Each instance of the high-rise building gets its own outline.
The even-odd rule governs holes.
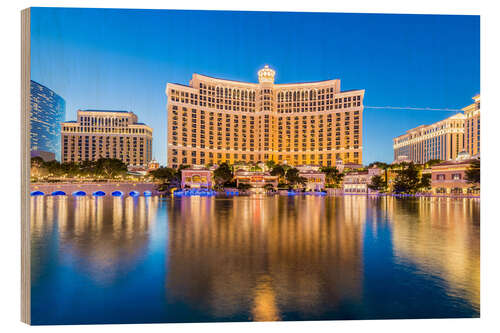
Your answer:
[[[30,127],[31,125],[30,135],[31,157],[40,156],[45,160],[60,159],[60,148],[61,122],[65,120],[65,100],[53,91],[43,85],[31,80],[30,83]]]
[[[61,154],[63,162],[95,161],[101,158],[114,158],[119,159],[128,165],[139,166],[147,166],[152,159],[152,129],[148,126],[142,123],[138,123],[138,118],[133,112],[123,111],[93,110],[78,110],[77,115],[77,121],[71,121],[62,123],[62,149]]]
[[[474,103],[462,109],[464,111],[465,119],[465,129],[464,133],[465,149],[471,156],[476,157],[480,156],[480,95],[473,96]]]
[[[266,66],[258,72],[259,83],[240,82],[194,74],[188,86],[168,82],[166,89],[168,116],[168,165],[175,168],[181,164],[196,165],[243,162],[248,163],[271,160],[292,165],[335,165],[336,160],[342,160],[346,163],[362,163],[362,123],[364,90],[340,91],[340,79],[305,83],[274,84],[275,71]]]
[[[448,160],[455,159],[464,148],[464,123],[465,117],[461,112],[450,117],[430,125],[422,125],[407,131],[406,134],[393,138],[394,160],[397,161],[403,160],[417,163],[424,163],[433,159]]]

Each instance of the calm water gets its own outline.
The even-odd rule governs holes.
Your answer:
[[[31,198],[32,262],[32,324],[45,324],[290,320],[457,317],[478,317],[480,312],[479,200],[475,199],[417,198],[406,199],[357,196],[335,197],[276,197],[196,198],[113,198],[35,197]]]

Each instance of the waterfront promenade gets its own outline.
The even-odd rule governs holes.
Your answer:
[[[139,195],[143,195],[146,192],[151,195],[157,195],[161,194],[156,189],[156,183],[134,182],[87,182],[83,183],[34,183],[30,184],[30,193],[37,191],[41,192],[45,195],[50,195],[55,192],[58,191],[64,192],[65,195],[70,195],[76,192],[81,191],[85,192],[88,195],[92,195],[94,192],[101,191],[108,195],[116,191],[120,191],[123,195],[127,195],[131,192],[136,191]]]

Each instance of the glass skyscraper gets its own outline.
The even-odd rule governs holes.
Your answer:
[[[61,130],[61,124],[65,119],[65,100],[50,89],[32,80],[30,81],[30,105],[31,109],[30,114],[31,131],[30,136],[32,156],[39,156],[47,160],[55,159],[60,160]]]

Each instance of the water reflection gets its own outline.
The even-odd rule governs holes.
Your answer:
[[[323,311],[346,299],[360,298],[362,277],[362,235],[366,209],[364,200],[356,198],[330,202],[318,197],[305,197],[283,198],[275,197],[258,199],[238,198],[223,200],[211,198],[193,198],[171,201],[169,209],[169,257],[170,271],[166,288],[172,296],[189,303],[193,306],[212,313],[216,317],[231,317],[245,312],[254,320],[281,320],[280,313],[298,312],[305,317],[309,315],[320,316]],[[339,224],[337,220],[348,221]]]
[[[335,197],[236,197],[232,198],[194,197],[161,199],[157,197],[39,197],[31,197],[32,303],[32,322],[49,324],[163,322],[248,320],[263,321],[286,320],[441,317],[474,317],[479,315],[479,201],[472,199],[404,199],[357,196]]]
[[[400,261],[408,261],[418,266],[423,272],[437,276],[444,280],[447,285],[447,292],[453,297],[465,297],[479,312],[480,296],[480,254],[479,205],[477,199],[421,198],[411,203],[394,200],[389,201],[388,213],[392,224],[394,251]]]
[[[31,225],[32,253],[36,253],[32,261],[32,269],[35,273],[32,278],[32,282],[36,284],[37,272],[44,269],[44,263],[43,258],[51,257],[49,253],[43,254],[40,258],[37,253],[52,244],[52,255],[56,255],[61,265],[70,266],[102,284],[110,284],[128,271],[134,268],[147,253],[148,232],[151,225],[154,221],[158,203],[158,198],[135,198],[69,197],[62,196],[58,197],[38,197],[31,200],[32,213]]]

